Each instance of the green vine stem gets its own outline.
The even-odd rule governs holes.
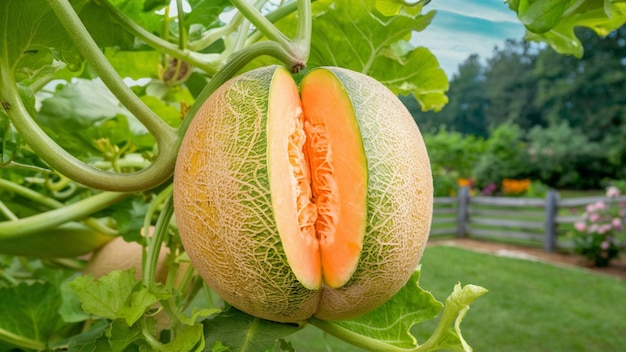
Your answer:
[[[137,168],[141,169],[146,168],[150,166],[150,162],[142,157],[140,154],[135,153],[126,154],[123,158],[118,158],[116,161],[117,167],[121,169],[133,168]],[[95,161],[92,165],[97,168],[102,169],[110,169],[114,167],[112,161],[100,160],[102,161]]]
[[[104,83],[110,90],[120,101],[125,106],[133,113],[155,137],[158,144],[175,139],[175,133],[173,129],[140,100],[124,82],[106,58],[100,48],[90,35],[71,5],[68,0],[47,0],[79,51],[92,66]]]
[[[35,191],[28,188],[15,183],[4,179],[0,179],[0,189],[5,189],[11,192],[13,192],[21,196],[53,209],[62,207],[64,204]]]
[[[284,48],[290,47],[290,42],[288,37],[287,37],[281,32],[250,3],[245,0],[231,0],[231,2],[251,23],[269,39],[278,43]]]
[[[335,323],[315,318],[310,318],[309,323],[330,334],[338,338],[355,346],[371,351],[394,352],[406,352],[410,350],[395,346],[376,339],[359,334],[340,326]]]
[[[8,168],[15,169],[19,169],[46,174],[54,174],[56,173],[52,170],[40,167],[33,165],[25,164],[13,161],[8,162],[10,163],[3,164],[5,163],[0,163],[0,167],[10,169]],[[0,96],[1,98],[1,93]]]
[[[8,342],[10,344],[28,349],[36,350],[37,351],[41,351],[46,350],[47,346],[44,342],[27,338],[23,336],[17,335],[11,332],[4,329],[0,328],[0,340]]]
[[[96,3],[105,8],[120,24],[125,29],[130,33],[138,38],[150,46],[180,60],[185,61],[211,75],[215,74],[217,70],[216,66],[202,59],[206,54],[197,54],[188,50],[181,50],[178,46],[167,41],[147,31],[133,21],[108,1],[106,0],[96,0]]]
[[[7,207],[5,203],[0,200],[0,214],[4,215],[10,221],[14,221],[19,219],[11,210],[11,209]]]
[[[210,29],[203,34],[202,37],[194,41],[188,43],[188,48],[192,50],[201,50],[207,47],[218,40],[222,38],[228,34],[234,32],[235,28],[237,28],[243,20],[244,18],[241,13],[237,12],[227,24],[221,27]]]
[[[63,207],[14,221],[7,221],[0,223],[0,237],[5,238],[15,238],[58,226],[69,221],[79,221],[87,217],[96,212],[114,204],[128,197],[131,193],[108,192],[104,192]]]
[[[311,36],[312,30],[312,18],[311,3],[307,0],[298,0],[298,17],[299,19],[297,23],[296,34],[293,40],[296,52],[294,54],[306,62],[308,59],[310,51]]]
[[[230,0],[233,4],[257,29],[261,33],[287,50],[289,54],[304,62],[307,61],[310,49],[310,43],[312,24],[311,4],[309,0],[297,0],[298,15],[298,19],[296,31],[296,36],[291,40],[278,30],[269,19],[265,17],[252,5],[244,0]]]
[[[142,280],[145,286],[152,290],[155,284],[155,275],[162,243],[165,239],[168,227],[173,214],[173,206],[172,199],[173,185],[171,184],[160,193],[151,202],[145,216],[143,229],[148,244],[147,248],[147,252],[144,258],[142,268]],[[149,229],[152,217],[160,206],[163,206],[156,222],[152,236],[149,235]]]
[[[66,205],[54,199],[47,197],[40,193],[23,186],[17,184],[0,178],[0,189],[5,189],[15,193],[52,209],[61,209]],[[111,228],[103,224],[95,218],[90,217],[83,220],[84,224],[95,231],[108,235],[114,236],[119,234],[117,230]],[[2,223],[1,222],[0,227],[1,229]]]
[[[151,349],[155,351],[164,351],[165,349],[165,345],[159,341],[154,337],[150,331],[151,329],[148,327],[146,318],[144,317],[143,316],[141,320],[140,318],[140,329],[141,333],[145,339],[145,341],[149,344]]]
[[[188,38],[187,31],[184,24],[184,13],[182,0],[176,0],[177,10],[178,19],[179,31],[178,45],[181,50],[186,50],[187,46]]]

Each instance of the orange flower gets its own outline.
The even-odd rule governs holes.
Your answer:
[[[457,181],[458,186],[461,187],[472,187],[473,184],[473,180],[471,179],[462,178],[458,178]]]
[[[515,179],[504,179],[502,182],[502,189],[504,194],[515,194],[519,195],[525,193],[531,185],[531,181],[528,179],[517,180]]]

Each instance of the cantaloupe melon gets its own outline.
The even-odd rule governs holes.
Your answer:
[[[103,246],[92,254],[83,271],[84,275],[93,275],[96,279],[109,273],[115,270],[124,270],[134,268],[136,278],[141,280],[142,270],[142,258],[143,246],[136,242],[127,242],[120,236]],[[169,253],[169,249],[166,245],[162,245],[155,273],[155,280],[161,283],[165,283],[169,269],[166,263],[166,258]]]
[[[404,285],[418,265],[429,232],[432,212],[432,179],[427,153],[420,133],[410,114],[395,95],[380,83],[365,75],[340,68],[317,68],[306,74],[298,87],[287,70],[276,65],[245,73],[228,81],[204,103],[183,139],[176,166],[174,181],[175,212],[181,238],[192,263],[206,282],[229,303],[250,314],[275,321],[296,322],[313,316],[329,320],[350,319],[372,310],[390,298]]]

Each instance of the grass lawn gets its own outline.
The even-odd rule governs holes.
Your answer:
[[[472,283],[489,289],[489,293],[477,300],[472,306],[462,324],[464,335],[475,351],[534,351],[569,351],[624,351],[626,347],[626,282],[577,269],[565,268],[542,263],[477,253],[455,247],[435,246],[427,249],[424,255],[421,286],[430,291],[440,300],[444,300],[458,281],[464,284]],[[354,348],[322,333],[314,327],[308,327],[289,338],[298,351],[359,351]],[[419,341],[424,341],[431,331],[414,331]],[[435,324],[430,324],[425,328],[432,329]]]

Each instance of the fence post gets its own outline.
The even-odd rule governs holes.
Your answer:
[[[558,210],[559,194],[556,190],[550,189],[547,193],[546,197],[545,210],[545,235],[544,250],[547,252],[555,252],[557,245],[557,221]]]
[[[458,206],[457,211],[457,237],[461,238],[467,236],[468,231],[467,227],[469,207],[469,202],[470,192],[469,187],[461,187],[458,192],[457,198],[458,198],[457,202]]]

